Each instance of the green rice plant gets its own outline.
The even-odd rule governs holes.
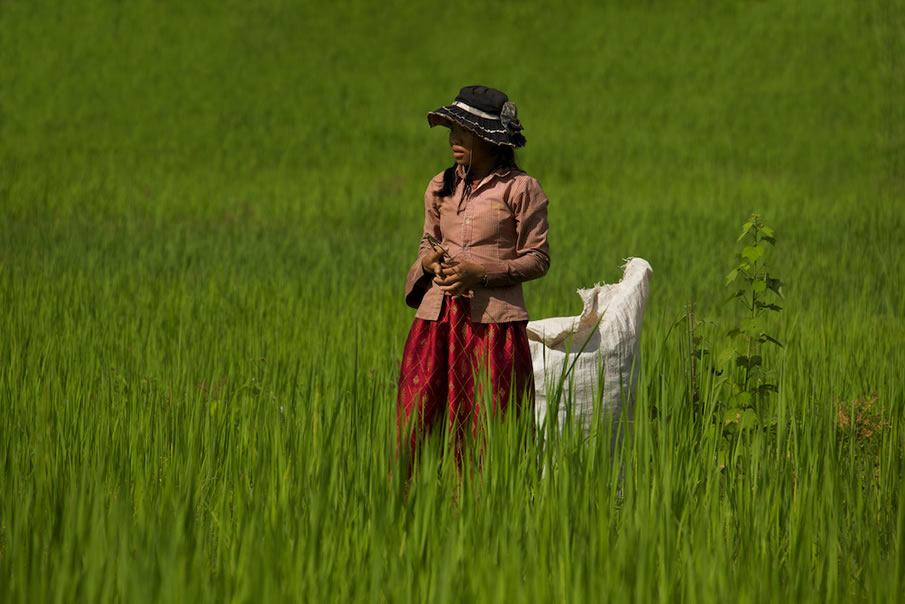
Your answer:
[[[145,0],[0,3],[0,540],[0,602],[581,602],[895,602],[905,590],[905,346],[902,186],[905,11],[897,2],[567,2],[559,12],[536,0],[501,4],[333,3]],[[424,180],[449,164],[443,133],[428,129],[423,116],[465,83],[502,87],[518,103],[529,137],[518,163],[540,179],[550,199],[551,271],[524,287],[532,317],[550,316],[574,304],[576,286],[618,276],[601,269],[628,255],[646,258],[656,270],[641,338],[642,360],[632,434],[611,451],[605,416],[588,434],[566,424],[555,439],[522,439],[520,419],[509,415],[490,427],[481,470],[462,479],[441,433],[426,447],[407,493],[395,449],[397,365],[411,316],[399,292],[422,223]],[[763,358],[779,391],[766,393],[757,412],[775,423],[729,442],[720,422],[697,421],[688,382],[689,330],[665,335],[694,299],[695,337],[719,343],[736,308],[718,305],[726,272],[708,251],[721,249],[739,208],[758,206],[783,238],[769,268],[805,295],[790,295],[764,329],[786,346],[781,356],[765,342]],[[725,412],[725,383],[711,369],[713,354],[696,360],[698,418]],[[859,445],[855,400],[867,399],[883,426]],[[857,428],[841,427],[839,400]],[[450,57],[450,34],[466,51]]]

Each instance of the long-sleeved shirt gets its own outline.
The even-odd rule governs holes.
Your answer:
[[[451,196],[441,198],[434,195],[443,188],[443,172],[431,180],[425,193],[425,225],[417,260],[407,274],[405,298],[408,305],[418,309],[416,315],[419,319],[438,320],[444,293],[433,281],[433,276],[424,271],[422,261],[433,249],[425,236],[430,235],[439,241],[454,260],[464,260],[481,265],[487,270],[487,284],[465,294],[470,296],[471,321],[489,323],[529,320],[520,283],[545,275],[550,262],[548,241],[547,197],[536,179],[521,171],[510,168],[498,168],[474,186],[466,188],[464,169],[460,165],[456,171],[455,188]]]

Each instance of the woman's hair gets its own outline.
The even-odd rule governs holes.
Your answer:
[[[496,168],[503,167],[519,170],[518,166],[515,159],[515,152],[513,147],[506,145],[498,145],[494,147],[494,152],[496,159]],[[455,176],[456,164],[445,170],[443,174],[443,185],[441,189],[433,194],[439,198],[450,196],[453,192],[455,188]]]

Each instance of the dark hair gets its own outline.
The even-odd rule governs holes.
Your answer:
[[[496,145],[494,148],[494,154],[496,158],[496,168],[503,167],[519,170],[518,166],[515,159],[515,152],[513,147],[506,145]],[[443,187],[438,191],[433,194],[437,197],[446,197],[451,195],[455,188],[455,176],[456,164],[445,170],[443,174]]]

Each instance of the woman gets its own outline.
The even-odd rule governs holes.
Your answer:
[[[455,163],[432,179],[425,193],[425,226],[418,257],[407,275],[405,303],[418,310],[404,348],[397,401],[399,440],[407,439],[412,453],[416,452],[423,437],[446,415],[458,460],[465,437],[477,434],[481,400],[492,400],[493,414],[505,412],[512,399],[518,412],[522,401],[533,396],[532,366],[526,332],[528,318],[521,283],[545,275],[550,262],[547,238],[547,199],[536,179],[521,171],[515,163],[514,149],[526,144],[515,106],[502,91],[482,86],[463,87],[453,103],[427,114],[430,127],[440,124],[450,128],[449,143]],[[490,396],[482,397],[480,376],[489,374]]]

